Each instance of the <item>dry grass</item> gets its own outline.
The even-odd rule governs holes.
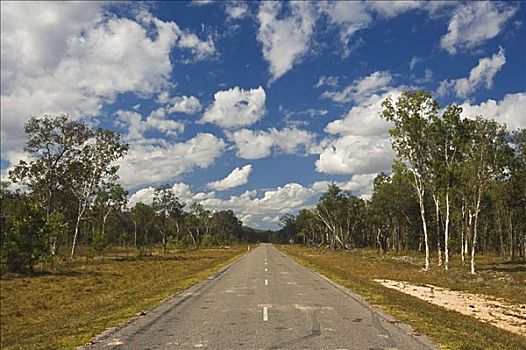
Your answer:
[[[515,304],[526,304],[526,264],[522,262],[507,262],[494,256],[477,256],[477,265],[480,272],[476,275],[471,275],[467,266],[463,266],[459,258],[455,256],[452,262],[453,268],[447,272],[435,265],[429,272],[422,271],[423,259],[419,254],[411,253],[382,255],[370,250],[355,250],[348,252],[323,251],[300,246],[278,246],[286,253],[305,265],[363,296],[374,305],[383,309],[401,321],[412,326],[416,331],[427,335],[445,349],[526,349],[526,338],[500,329],[467,316],[431,304],[395,290],[387,288],[374,281],[374,279],[388,279],[408,282],[419,285],[430,284],[455,290],[483,294],[503,299]]]
[[[144,310],[199,281],[209,276],[235,258],[247,250],[245,245],[228,249],[207,249],[176,253],[165,256],[156,256],[139,259],[122,257],[118,258],[114,257],[88,262],[82,259],[70,263],[57,270],[29,277],[5,276],[1,281],[1,349],[70,349],[83,344],[108,327],[115,326]]]

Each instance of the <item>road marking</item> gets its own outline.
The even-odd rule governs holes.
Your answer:
[[[268,309],[265,305],[265,307],[263,307],[263,321],[268,321]]]
[[[265,265],[269,265],[268,264],[265,260]]]
[[[269,269],[265,268],[265,272],[268,272],[268,270]]]
[[[265,285],[268,285],[268,279],[265,279]]]

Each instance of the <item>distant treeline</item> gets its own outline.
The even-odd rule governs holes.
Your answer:
[[[238,242],[252,242],[269,239],[269,232],[260,232],[244,227],[231,210],[211,212],[198,203],[188,204],[177,198],[169,186],[160,186],[155,191],[152,205],[140,203],[131,208],[127,207],[128,194],[118,182],[118,167],[115,162],[123,157],[128,149],[128,145],[122,141],[118,133],[103,129],[91,130],[86,123],[71,120],[66,116],[44,116],[31,118],[24,127],[28,139],[24,149],[27,157],[14,167],[9,175],[10,182],[2,181],[0,189],[1,207],[0,221],[1,229],[0,244],[2,265],[13,272],[31,272],[38,262],[53,262],[56,258],[73,257],[78,246],[89,247],[88,254],[92,256],[103,255],[109,246],[134,247],[138,256],[148,254],[152,247],[161,247],[164,252],[170,249],[184,249],[188,247],[229,245]],[[11,184],[19,185],[22,189],[12,190]]]
[[[396,102],[386,99],[383,103],[382,117],[395,125],[390,131],[392,146],[397,155],[390,174],[379,173],[375,180],[371,200],[364,200],[332,184],[314,208],[301,210],[297,216],[288,215],[282,218],[281,238],[301,243],[338,249],[357,247],[377,247],[379,251],[396,250],[417,250],[426,252],[425,269],[430,269],[430,251],[437,252],[438,264],[448,269],[451,252],[460,253],[463,261],[470,259],[471,272],[475,274],[475,253],[492,251],[512,259],[526,256],[526,129],[509,133],[504,125],[483,118],[467,119],[461,118],[462,109],[454,104],[442,109],[427,91],[406,91]]]

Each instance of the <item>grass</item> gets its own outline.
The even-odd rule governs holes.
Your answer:
[[[155,256],[139,259],[123,256],[89,261],[78,259],[50,272],[43,272],[37,275],[28,277],[18,276],[2,277],[0,292],[1,298],[1,336],[0,349],[70,349],[86,343],[106,328],[118,325],[141,311],[146,309],[204,279],[246,251],[246,245],[225,249],[205,249],[175,253],[165,256]]]
[[[373,281],[376,279],[387,279],[407,281],[416,284],[431,284],[455,290],[484,294],[504,299],[512,303],[526,303],[526,264],[522,262],[507,262],[497,257],[489,255],[476,257],[479,271],[476,275],[469,274],[468,266],[463,266],[458,256],[453,257],[451,269],[447,272],[441,267],[433,266],[429,272],[422,271],[423,260],[420,255],[413,253],[405,253],[399,255],[395,253],[379,254],[374,251],[357,249],[349,252],[319,250],[301,246],[288,246],[277,246],[284,252],[306,266],[324,275],[339,284],[348,288],[361,295],[372,304],[382,309],[402,322],[411,325],[415,331],[426,335],[444,349],[460,349],[464,350],[487,349],[526,349],[526,338],[500,329],[471,317],[433,305],[419,299],[385,287]]]

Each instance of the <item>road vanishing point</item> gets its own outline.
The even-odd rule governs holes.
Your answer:
[[[425,338],[393,319],[378,312],[358,296],[303,267],[269,244],[263,244],[221,270],[213,276],[120,327],[105,332],[83,349],[329,349],[365,349],[369,350],[390,349],[410,350],[415,349],[437,349],[434,345]]]

